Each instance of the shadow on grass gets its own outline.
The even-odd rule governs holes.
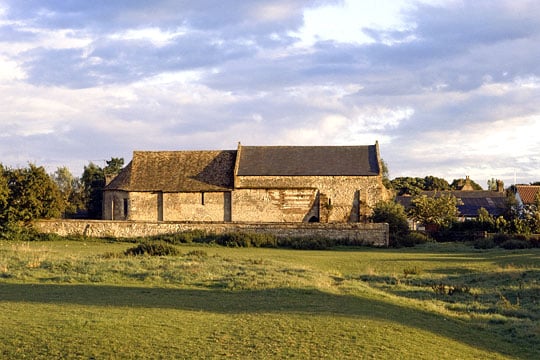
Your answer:
[[[0,302],[19,302],[49,304],[71,304],[83,306],[161,308],[230,314],[245,313],[279,313],[302,314],[306,316],[328,315],[365,318],[392,322],[406,326],[410,326],[467,344],[473,347],[516,358],[531,358],[539,355],[537,350],[525,349],[508,339],[484,329],[472,328],[467,322],[448,319],[442,316],[416,309],[404,307],[378,300],[349,295],[341,295],[328,293],[317,290],[283,288],[260,290],[232,291],[214,290],[153,288],[91,285],[22,284],[0,284]]]

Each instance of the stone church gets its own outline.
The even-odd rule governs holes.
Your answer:
[[[388,199],[389,195],[382,183],[381,162],[378,143],[366,146],[244,146],[239,143],[237,150],[197,151],[134,151],[132,161],[104,188],[103,215],[104,220],[156,221],[235,222],[359,222],[366,220],[376,202]]]

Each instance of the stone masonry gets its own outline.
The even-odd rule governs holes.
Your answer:
[[[35,222],[34,226],[37,231],[43,233],[52,233],[64,236],[75,235],[93,237],[105,237],[128,238],[169,234],[197,230],[201,230],[216,234],[237,232],[252,233],[269,233],[279,237],[318,237],[349,240],[351,243],[383,247],[389,246],[389,237],[388,223],[332,223],[324,224],[288,223],[235,223],[219,222],[215,223],[205,222],[156,222],[134,221],[74,220],[41,220]]]

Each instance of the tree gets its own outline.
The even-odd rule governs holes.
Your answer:
[[[65,217],[72,217],[86,207],[83,200],[82,187],[80,179],[73,176],[67,167],[63,167],[59,167],[52,176],[62,195],[62,198],[65,204]]]
[[[411,206],[410,214],[413,219],[425,225],[435,225],[445,227],[450,225],[457,220],[458,211],[457,207],[458,201],[455,197],[449,194],[436,194],[432,196],[423,195],[414,197],[411,202],[412,208]]]
[[[64,201],[66,212],[72,212],[70,207],[69,200],[73,191],[73,184],[75,180],[68,168],[64,166],[65,167],[58,167],[56,171],[52,175],[53,180],[55,181],[62,196],[62,200]]]
[[[380,201],[375,205],[371,219],[372,221],[381,223],[385,222],[389,224],[390,239],[391,243],[395,243],[398,238],[407,235],[409,231],[408,219],[405,210],[403,206],[393,201]]]
[[[450,187],[449,183],[448,183],[445,179],[432,176],[427,176],[423,179],[424,183],[423,189],[429,191],[437,191],[448,190]]]
[[[502,214],[507,221],[511,221],[519,217],[522,210],[517,200],[515,195],[518,189],[513,185],[506,191],[505,208]]]
[[[100,219],[102,214],[102,192],[105,185],[105,179],[104,170],[100,167],[92,162],[90,162],[84,169],[81,179],[83,194],[83,198],[89,218]]]
[[[396,191],[398,195],[416,195],[420,193],[420,192],[424,190],[424,186],[423,179],[418,177],[412,178],[414,177],[397,177],[391,181],[392,186]]]
[[[9,192],[8,179],[6,175],[6,172],[2,164],[0,164],[0,229],[1,231],[7,220],[7,216],[9,196]]]
[[[537,192],[534,199],[534,202],[531,204],[523,206],[522,211],[520,217],[523,221],[520,228],[521,232],[528,233],[540,233],[540,192]]]
[[[447,190],[451,187],[445,179],[432,176],[427,176],[423,178],[417,177],[400,177],[396,178],[391,181],[393,187],[396,191],[398,195],[417,195],[424,191],[440,191]]]
[[[389,178],[389,171],[388,167],[386,163],[382,158],[381,160],[381,164],[382,180],[383,184],[387,189],[391,190],[393,187],[391,182]]]
[[[89,218],[100,219],[102,216],[103,190],[105,186],[107,176],[113,176],[119,173],[123,166],[124,162],[124,158],[113,158],[110,160],[106,161],[106,165],[103,169],[92,162],[85,166],[81,177],[82,191],[82,196]]]
[[[476,220],[475,221],[477,224],[479,229],[486,231],[492,232],[497,230],[496,225],[496,219],[490,214],[488,210],[483,207],[481,207],[478,211],[478,216]]]
[[[106,165],[107,164],[103,170],[105,176],[117,175],[121,170],[123,167],[124,163],[124,159],[122,158],[116,158],[112,157],[111,160],[106,161]]]
[[[48,175],[43,167],[29,164],[29,167],[5,171],[7,177],[9,190],[7,217],[6,221],[13,224],[20,223],[27,223],[35,219],[59,217],[64,210],[64,204],[61,193],[53,179]]]

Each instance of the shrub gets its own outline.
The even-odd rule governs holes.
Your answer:
[[[216,234],[208,235],[205,238],[197,239],[197,242],[210,243],[215,243],[219,245],[231,247],[277,247],[277,239],[273,234],[257,233],[250,233],[236,232],[234,233],[228,233],[217,235]]]
[[[536,236],[534,236],[529,238],[529,243],[531,248],[540,248],[540,237]]]
[[[510,240],[511,238],[511,236],[507,234],[503,233],[498,233],[494,235],[493,234],[492,239],[496,245],[499,245],[506,241]]]
[[[301,250],[324,250],[338,245],[337,241],[333,239],[326,238],[320,237],[296,237],[292,238],[280,238],[277,244],[281,247],[284,247]]]
[[[135,247],[129,248],[123,253],[128,256],[146,255],[155,256],[172,256],[179,255],[178,249],[172,245],[165,243],[141,243]]]
[[[398,237],[393,245],[393,246],[398,247],[412,247],[416,245],[423,244],[427,242],[429,238],[426,234],[419,232],[410,232],[410,233],[404,236]]]
[[[404,269],[403,270],[404,276],[407,277],[410,275],[416,275],[420,274],[421,271],[415,266],[411,266],[413,267],[408,267]]]
[[[432,288],[435,293],[441,295],[449,295],[451,296],[455,294],[469,294],[471,290],[467,285],[451,285],[441,283],[432,285]]]
[[[473,246],[478,249],[491,249],[495,247],[496,245],[492,237],[489,237],[485,238],[478,239],[474,242]]]
[[[208,257],[208,255],[206,251],[202,250],[191,250],[193,251],[189,251],[186,255],[188,257],[200,258],[204,258]]]
[[[196,242],[205,242],[200,239],[205,239],[209,236],[207,232],[203,230],[193,230],[187,231],[177,233],[165,234],[158,235],[148,238],[151,240],[156,241],[160,241],[172,244],[182,244]]]
[[[527,240],[517,239],[510,239],[500,244],[500,247],[508,250],[519,249],[525,249],[530,247],[529,243]]]
[[[407,235],[409,231],[409,227],[406,213],[403,206],[393,201],[380,201],[375,206],[373,210],[373,214],[370,219],[375,222],[385,223],[389,224],[390,245],[393,246],[397,239]]]

